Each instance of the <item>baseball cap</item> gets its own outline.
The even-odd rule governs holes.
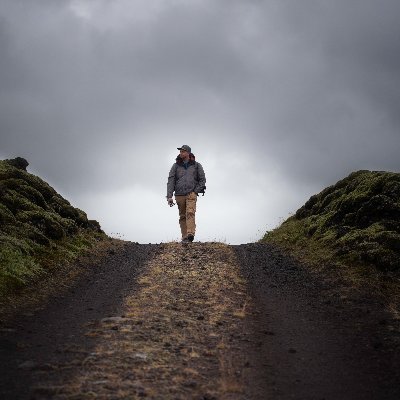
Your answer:
[[[176,149],[180,150],[184,150],[188,152],[189,153],[191,153],[191,148],[187,145],[183,145],[180,147]]]

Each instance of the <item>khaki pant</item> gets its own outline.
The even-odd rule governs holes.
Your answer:
[[[192,192],[187,195],[181,195],[175,196],[176,202],[178,206],[179,212],[179,222],[182,235],[182,239],[186,238],[190,234],[195,235],[196,224],[195,223],[195,217],[197,197],[196,192]]]

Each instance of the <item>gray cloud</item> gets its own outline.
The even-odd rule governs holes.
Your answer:
[[[122,196],[148,196],[148,203],[160,208],[157,219],[168,226],[162,201],[168,171],[176,154],[176,146],[189,143],[208,172],[210,195],[218,203],[229,204],[218,223],[223,228],[219,235],[244,240],[303,204],[308,196],[357,169],[399,170],[400,61],[398,53],[400,4],[393,0],[340,0],[330,3],[311,0],[299,1],[160,1],[54,1],[37,0],[29,2],[2,0],[0,6],[0,151],[2,157],[24,156],[29,160],[34,171],[48,180],[66,196],[109,226],[121,218],[105,205],[120,200]],[[208,236],[217,231],[212,200],[202,200],[208,215],[213,215],[204,228]],[[254,214],[249,215],[242,206],[248,195],[254,196]],[[132,240],[141,240],[141,230],[126,228]],[[239,225],[246,226],[242,236],[233,232]],[[155,227],[147,234],[162,240]],[[105,199],[101,208],[95,205],[96,199]],[[236,213],[238,220],[233,221],[228,212]],[[142,215],[131,214],[139,221]]]

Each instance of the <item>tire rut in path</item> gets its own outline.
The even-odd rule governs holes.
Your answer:
[[[48,375],[47,381],[42,376],[33,391],[35,399],[101,398],[204,399],[249,399],[249,388],[256,386],[262,390],[263,375],[267,371],[255,363],[262,333],[256,321],[257,312],[253,308],[247,292],[246,281],[241,277],[235,254],[229,246],[219,243],[194,243],[188,246],[170,242],[149,262],[138,280],[135,291],[125,298],[124,305],[120,314],[94,322],[87,327],[86,335],[95,339],[97,344],[84,358],[71,364],[53,364],[49,369],[56,372]]]

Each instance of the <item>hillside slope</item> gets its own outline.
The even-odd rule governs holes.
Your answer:
[[[57,263],[72,259],[84,249],[90,247],[93,242],[106,237],[102,231],[98,222],[88,220],[87,215],[81,210],[74,207],[48,184],[40,178],[26,171],[29,162],[22,158],[0,161],[0,294],[6,293],[17,287],[24,286],[56,265]]]
[[[349,266],[360,266],[367,269],[371,267],[383,271],[400,272],[400,173],[362,170],[351,174],[347,177],[310,198],[295,214],[274,230],[266,233],[261,242],[275,243],[307,261],[316,264],[323,262],[336,262],[343,263]]]

